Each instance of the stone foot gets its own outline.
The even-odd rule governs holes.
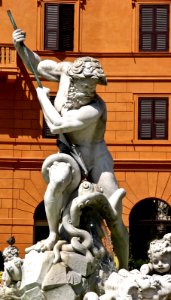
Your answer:
[[[43,252],[52,250],[56,242],[56,238],[54,237],[49,236],[47,239],[43,240],[38,242],[34,245],[25,249],[25,252],[28,253],[33,250],[37,251],[38,252]]]

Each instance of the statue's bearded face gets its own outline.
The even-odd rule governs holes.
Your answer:
[[[91,78],[82,78],[80,79],[73,79],[75,80],[71,83],[68,94],[68,98],[65,104],[64,105],[65,108],[71,109],[78,108],[85,105],[90,103],[95,97],[96,91],[96,81]]]

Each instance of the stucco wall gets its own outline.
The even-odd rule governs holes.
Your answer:
[[[167,96],[170,103],[171,89],[171,72],[170,63],[171,53],[138,53],[138,5],[144,1],[137,0],[134,8],[131,0],[119,1],[107,0],[82,1],[81,8],[78,0],[71,0],[67,2],[75,4],[75,18],[74,53],[60,53],[53,51],[43,51],[43,4],[51,1],[19,0],[0,0],[0,18],[2,26],[0,26],[0,44],[12,43],[11,36],[13,30],[6,12],[10,8],[18,26],[24,29],[27,33],[27,45],[38,53],[44,59],[53,59],[57,61],[66,60],[72,61],[80,55],[90,55],[99,59],[105,71],[108,81],[108,86],[98,86],[97,91],[106,103],[108,112],[107,130],[105,136],[106,142],[115,162],[115,172],[120,186],[126,188],[127,194],[123,201],[123,221],[129,227],[129,214],[134,205],[143,199],[151,197],[156,197],[165,201],[170,205],[171,186],[170,181],[171,163],[171,122],[169,122],[169,139],[162,141],[146,141],[138,140],[137,134],[138,118],[138,96]],[[37,85],[32,75],[26,71],[19,58],[11,67],[0,63],[0,197],[0,239],[1,251],[6,245],[6,240],[11,234],[15,235],[18,246],[22,255],[24,254],[24,248],[33,243],[34,212],[37,206],[43,199],[45,184],[41,176],[41,165],[44,158],[57,151],[55,140],[42,139],[42,114],[36,98],[35,88]],[[43,85],[49,87],[54,95],[58,87],[56,83],[47,82],[42,80]],[[169,121],[171,117],[171,108],[169,104]],[[168,3],[168,1],[158,0],[159,3]],[[145,0],[145,3],[155,3],[151,1]]]

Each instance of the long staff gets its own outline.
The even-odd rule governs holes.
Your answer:
[[[38,86],[38,87],[43,88],[42,84],[33,65],[29,59],[28,60],[28,64],[37,82]],[[14,30],[18,29],[17,28],[17,26],[12,15],[11,11],[9,10],[7,10],[7,13],[9,17],[12,24]],[[20,42],[21,47],[22,47],[24,52],[26,56],[27,58],[28,56],[28,52],[27,48],[23,42]]]
[[[88,176],[88,172],[82,157],[81,154],[77,148],[76,145],[72,144],[72,143],[68,137],[64,132],[63,135],[65,138],[69,147],[70,152],[71,156],[73,156],[80,166],[81,168],[82,173],[85,178]],[[37,82],[38,86],[38,87],[43,88],[42,84],[33,65],[29,59],[28,59],[27,63],[35,78]],[[12,15],[12,14],[10,10],[7,10],[7,13],[9,17],[12,24],[14,30],[18,29],[17,28],[17,26]],[[23,50],[27,58],[29,56],[27,48],[23,42],[20,42],[21,47],[23,47]]]

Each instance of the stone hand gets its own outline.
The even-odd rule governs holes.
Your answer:
[[[41,88],[39,86],[36,90],[38,98],[42,100],[45,98],[49,97],[50,89],[45,87]]]
[[[15,46],[17,46],[22,42],[24,42],[26,38],[26,34],[23,30],[19,29],[16,29],[13,33],[12,38],[13,36],[13,41]]]

